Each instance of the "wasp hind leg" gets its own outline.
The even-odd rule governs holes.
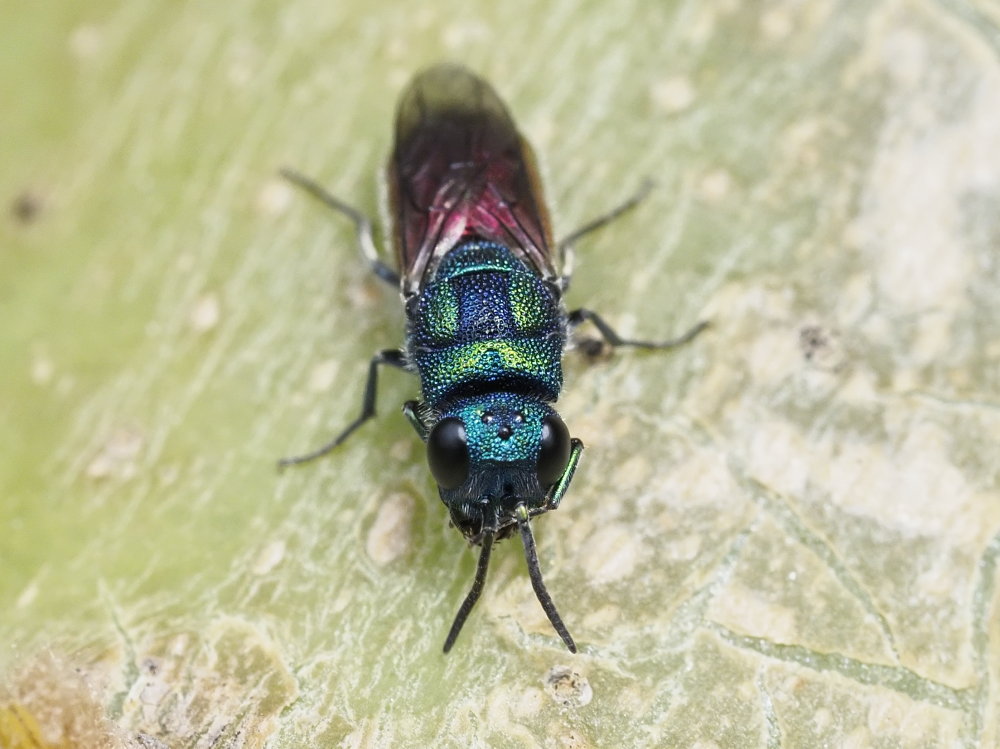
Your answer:
[[[289,465],[304,463],[327,454],[344,442],[355,430],[368,420],[375,416],[376,412],[378,365],[387,365],[402,369],[406,369],[406,361],[402,351],[396,349],[382,350],[371,359],[363,398],[361,414],[332,440],[317,449],[301,455],[282,458],[278,462],[278,467],[283,468]]]
[[[373,236],[372,222],[365,214],[335,197],[328,192],[317,182],[291,169],[283,168],[279,172],[284,178],[305,191],[328,207],[348,217],[355,225],[358,246],[364,260],[374,274],[383,281],[398,288],[400,284],[399,274],[388,266],[379,258]]]

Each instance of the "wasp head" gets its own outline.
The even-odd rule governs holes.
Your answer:
[[[492,393],[458,400],[443,412],[427,435],[427,458],[443,502],[449,508],[454,525],[473,543],[480,543],[484,533],[491,532],[499,539],[510,535],[516,527],[515,511],[522,505],[532,516],[545,511],[553,489],[566,472],[571,452],[571,441],[567,426],[547,403],[521,395]]]

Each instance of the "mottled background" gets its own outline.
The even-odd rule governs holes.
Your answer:
[[[1000,6],[991,0],[584,2],[453,0],[406,4],[292,0],[231,3],[97,0],[0,5],[0,200],[0,745],[7,747],[633,747],[990,747],[1000,742],[998,571],[1000,515]],[[416,381],[395,372],[384,376],[379,419],[327,460],[278,475],[273,460],[317,445],[356,415],[368,356],[402,338],[397,298],[370,278],[355,254],[350,226],[278,180],[277,168],[290,164],[374,213],[396,95],[414,70],[441,59],[460,60],[492,79],[539,152],[558,235],[569,232],[655,178],[659,187],[639,210],[581,244],[570,304],[595,307],[625,334],[668,337],[707,317],[713,329],[670,356],[628,351],[590,366],[571,354],[561,414],[589,448],[563,507],[535,524],[547,584],[583,652],[567,654],[535,601],[516,544],[498,548],[487,592],[453,653],[443,658],[440,644],[474,571],[474,555],[448,526],[417,442],[396,406],[416,394]]]

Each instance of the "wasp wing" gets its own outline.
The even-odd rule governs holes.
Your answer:
[[[474,238],[495,241],[508,247],[544,279],[555,282],[560,274],[552,259],[552,243],[547,212],[543,203],[533,152],[520,134],[502,101],[490,85],[461,66],[440,64],[416,76],[402,95],[397,110],[395,144],[389,168],[390,197],[395,223],[395,243],[405,297],[418,293],[433,274],[442,257],[461,240]]]

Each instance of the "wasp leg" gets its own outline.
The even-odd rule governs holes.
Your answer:
[[[622,203],[606,213],[596,218],[574,231],[558,242],[556,250],[562,264],[562,276],[560,280],[560,284],[563,291],[568,289],[572,275],[574,262],[574,246],[576,242],[585,236],[605,226],[636,207],[650,194],[654,185],[652,180],[646,179],[634,194]]]
[[[410,400],[404,403],[402,410],[407,419],[422,441],[426,442],[430,430],[421,417],[420,413],[421,409],[421,405],[418,401]]]
[[[569,460],[561,476],[554,486],[545,506],[545,511],[549,511],[557,509],[569,486],[581,457],[584,446],[581,440],[576,438],[571,438],[571,452]]]
[[[358,245],[363,258],[374,274],[387,283],[398,288],[400,284],[400,277],[396,272],[380,260],[373,238],[372,223],[366,215],[333,196],[315,181],[291,169],[282,168],[279,173],[285,178],[334,210],[347,216],[355,225]]]
[[[364,393],[361,413],[352,423],[332,440],[317,449],[305,454],[283,458],[278,461],[278,467],[282,468],[289,465],[307,462],[327,454],[345,441],[348,436],[369,419],[375,416],[378,365],[387,365],[402,369],[406,368],[405,358],[402,351],[395,349],[381,351],[371,359]]]
[[[604,341],[612,347],[629,346],[648,349],[669,349],[685,344],[693,339],[709,326],[709,321],[701,321],[679,337],[663,341],[652,341],[625,339],[618,335],[596,312],[581,308],[569,313],[568,320],[571,327],[576,327],[586,321],[590,321],[599,331]],[[585,353],[592,354],[600,353],[589,346],[584,346]],[[600,343],[592,340],[585,343]]]

